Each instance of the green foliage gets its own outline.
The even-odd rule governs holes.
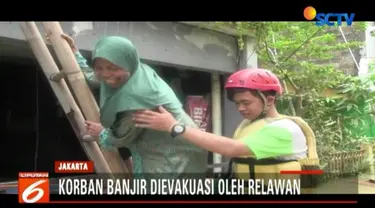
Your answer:
[[[216,24],[221,25],[229,25],[237,29],[239,37],[239,48],[243,47],[243,37],[250,31],[255,31],[257,42],[256,49],[260,66],[274,71],[284,82],[292,87],[290,92],[286,92],[284,96],[280,98],[278,104],[285,114],[291,114],[303,117],[311,126],[316,134],[319,155],[324,162],[329,157],[329,153],[357,149],[359,145],[374,135],[374,119],[372,115],[375,94],[371,89],[375,80],[375,62],[370,66],[372,73],[364,77],[353,77],[343,73],[336,64],[331,64],[332,60],[337,60],[343,53],[348,53],[348,48],[355,50],[362,46],[364,42],[347,39],[348,43],[342,40],[338,27],[317,27],[314,22],[229,22]],[[339,96],[329,98],[323,96],[322,92],[327,89],[334,89],[339,92]],[[355,32],[363,31],[366,27],[366,23],[356,22],[351,29]]]

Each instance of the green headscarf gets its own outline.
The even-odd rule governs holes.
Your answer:
[[[165,107],[172,113],[178,113],[182,110],[182,105],[177,98],[172,90],[166,82],[160,78],[152,68],[145,64],[141,63],[135,46],[127,38],[116,36],[109,36],[98,41],[92,55],[93,61],[99,57],[107,60],[120,67],[129,71],[131,75],[127,82],[119,88],[112,88],[102,81],[100,92],[100,97],[101,121],[102,125],[108,128],[113,124],[116,119],[116,114],[125,111],[131,111],[143,109],[154,109],[159,106],[163,105]]]

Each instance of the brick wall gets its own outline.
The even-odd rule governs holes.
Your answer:
[[[350,50],[343,50],[342,52],[335,54],[334,58],[328,61],[327,62],[327,63],[334,64],[337,68],[337,69],[342,71],[347,74],[352,75],[358,75],[358,70],[352,56],[351,55],[349,51]],[[355,31],[353,28],[349,27],[342,27],[342,29],[346,39],[348,42],[353,41],[365,41],[365,32],[363,31]],[[345,41],[341,34],[341,33],[337,27],[331,27],[333,28],[329,31],[334,33],[337,35],[336,39],[338,43],[345,43]],[[361,48],[357,49],[351,49],[353,53],[353,54],[358,64],[359,64],[361,56]]]

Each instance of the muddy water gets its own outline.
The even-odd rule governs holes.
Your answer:
[[[335,179],[322,184],[318,187],[316,189],[313,193],[320,194],[374,194],[375,192],[375,183],[370,183],[369,180],[363,179],[358,179],[358,177],[348,177],[350,178],[345,178]]]

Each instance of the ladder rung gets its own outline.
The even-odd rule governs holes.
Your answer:
[[[97,140],[93,137],[87,134],[86,134],[82,136],[81,141],[86,142],[93,142]]]
[[[56,82],[58,82],[64,78],[65,78],[66,75],[65,74],[63,71],[60,71],[60,72],[53,74],[50,76],[50,80]]]

